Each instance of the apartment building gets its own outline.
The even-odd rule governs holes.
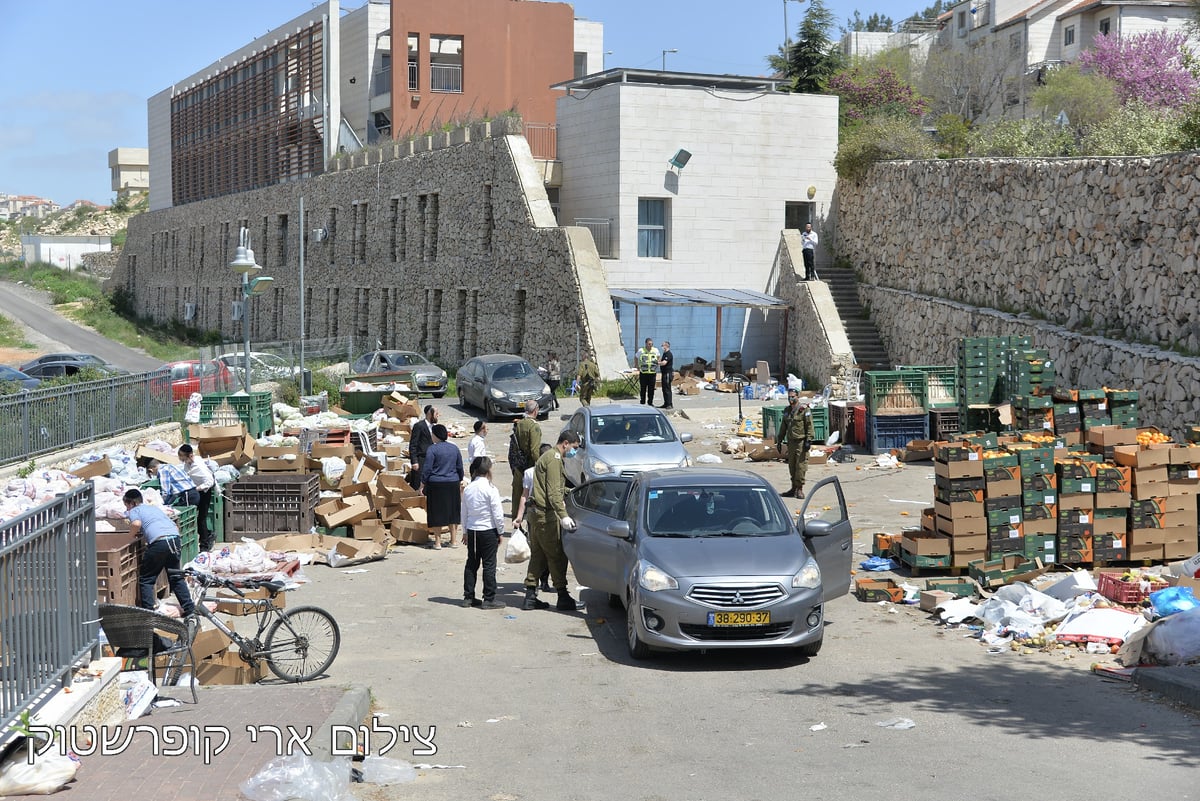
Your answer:
[[[149,187],[149,152],[147,148],[116,148],[108,152],[108,163],[111,175],[111,190],[119,195],[147,191]]]

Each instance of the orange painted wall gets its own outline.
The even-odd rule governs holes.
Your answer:
[[[562,92],[549,90],[549,85],[573,78],[574,14],[571,5],[531,0],[393,0],[391,11],[393,70],[392,105],[393,137],[423,132],[453,120],[477,119],[515,107],[527,123],[554,123],[556,99]],[[430,92],[429,35],[463,36],[463,93]],[[408,90],[407,42],[409,33],[419,34],[419,91]],[[419,94],[420,101],[410,99]]]

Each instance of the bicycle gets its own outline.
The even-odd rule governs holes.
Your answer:
[[[340,645],[340,630],[335,620],[327,611],[315,606],[301,606],[290,609],[281,609],[274,604],[275,596],[286,589],[282,582],[254,579],[227,579],[191,568],[169,571],[192,579],[203,587],[202,597],[195,602],[194,625],[198,626],[198,617],[207,618],[235,644],[242,659],[256,668],[262,659],[275,675],[286,681],[299,682],[312,680],[323,674],[336,658]],[[253,637],[246,637],[225,624],[204,605],[207,600],[234,603],[254,609],[257,615],[257,630]],[[261,589],[268,590],[269,597],[260,599],[247,598],[243,590]],[[217,588],[231,591],[235,597],[218,597],[208,592]]]

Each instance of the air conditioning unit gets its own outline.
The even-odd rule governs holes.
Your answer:
[[[184,321],[190,321],[194,319],[196,314],[196,304],[193,302],[188,302],[184,304],[184,315],[183,317]]]

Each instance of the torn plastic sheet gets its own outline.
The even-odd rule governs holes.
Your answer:
[[[976,619],[979,605],[969,598],[955,598],[944,602],[937,607],[940,611],[940,619],[944,622],[950,624],[956,624],[968,619]]]
[[[1107,607],[1086,609],[1068,614],[1054,633],[1055,639],[1079,642],[1099,642],[1118,643],[1123,642],[1147,623],[1144,617],[1139,614],[1116,608]]]

